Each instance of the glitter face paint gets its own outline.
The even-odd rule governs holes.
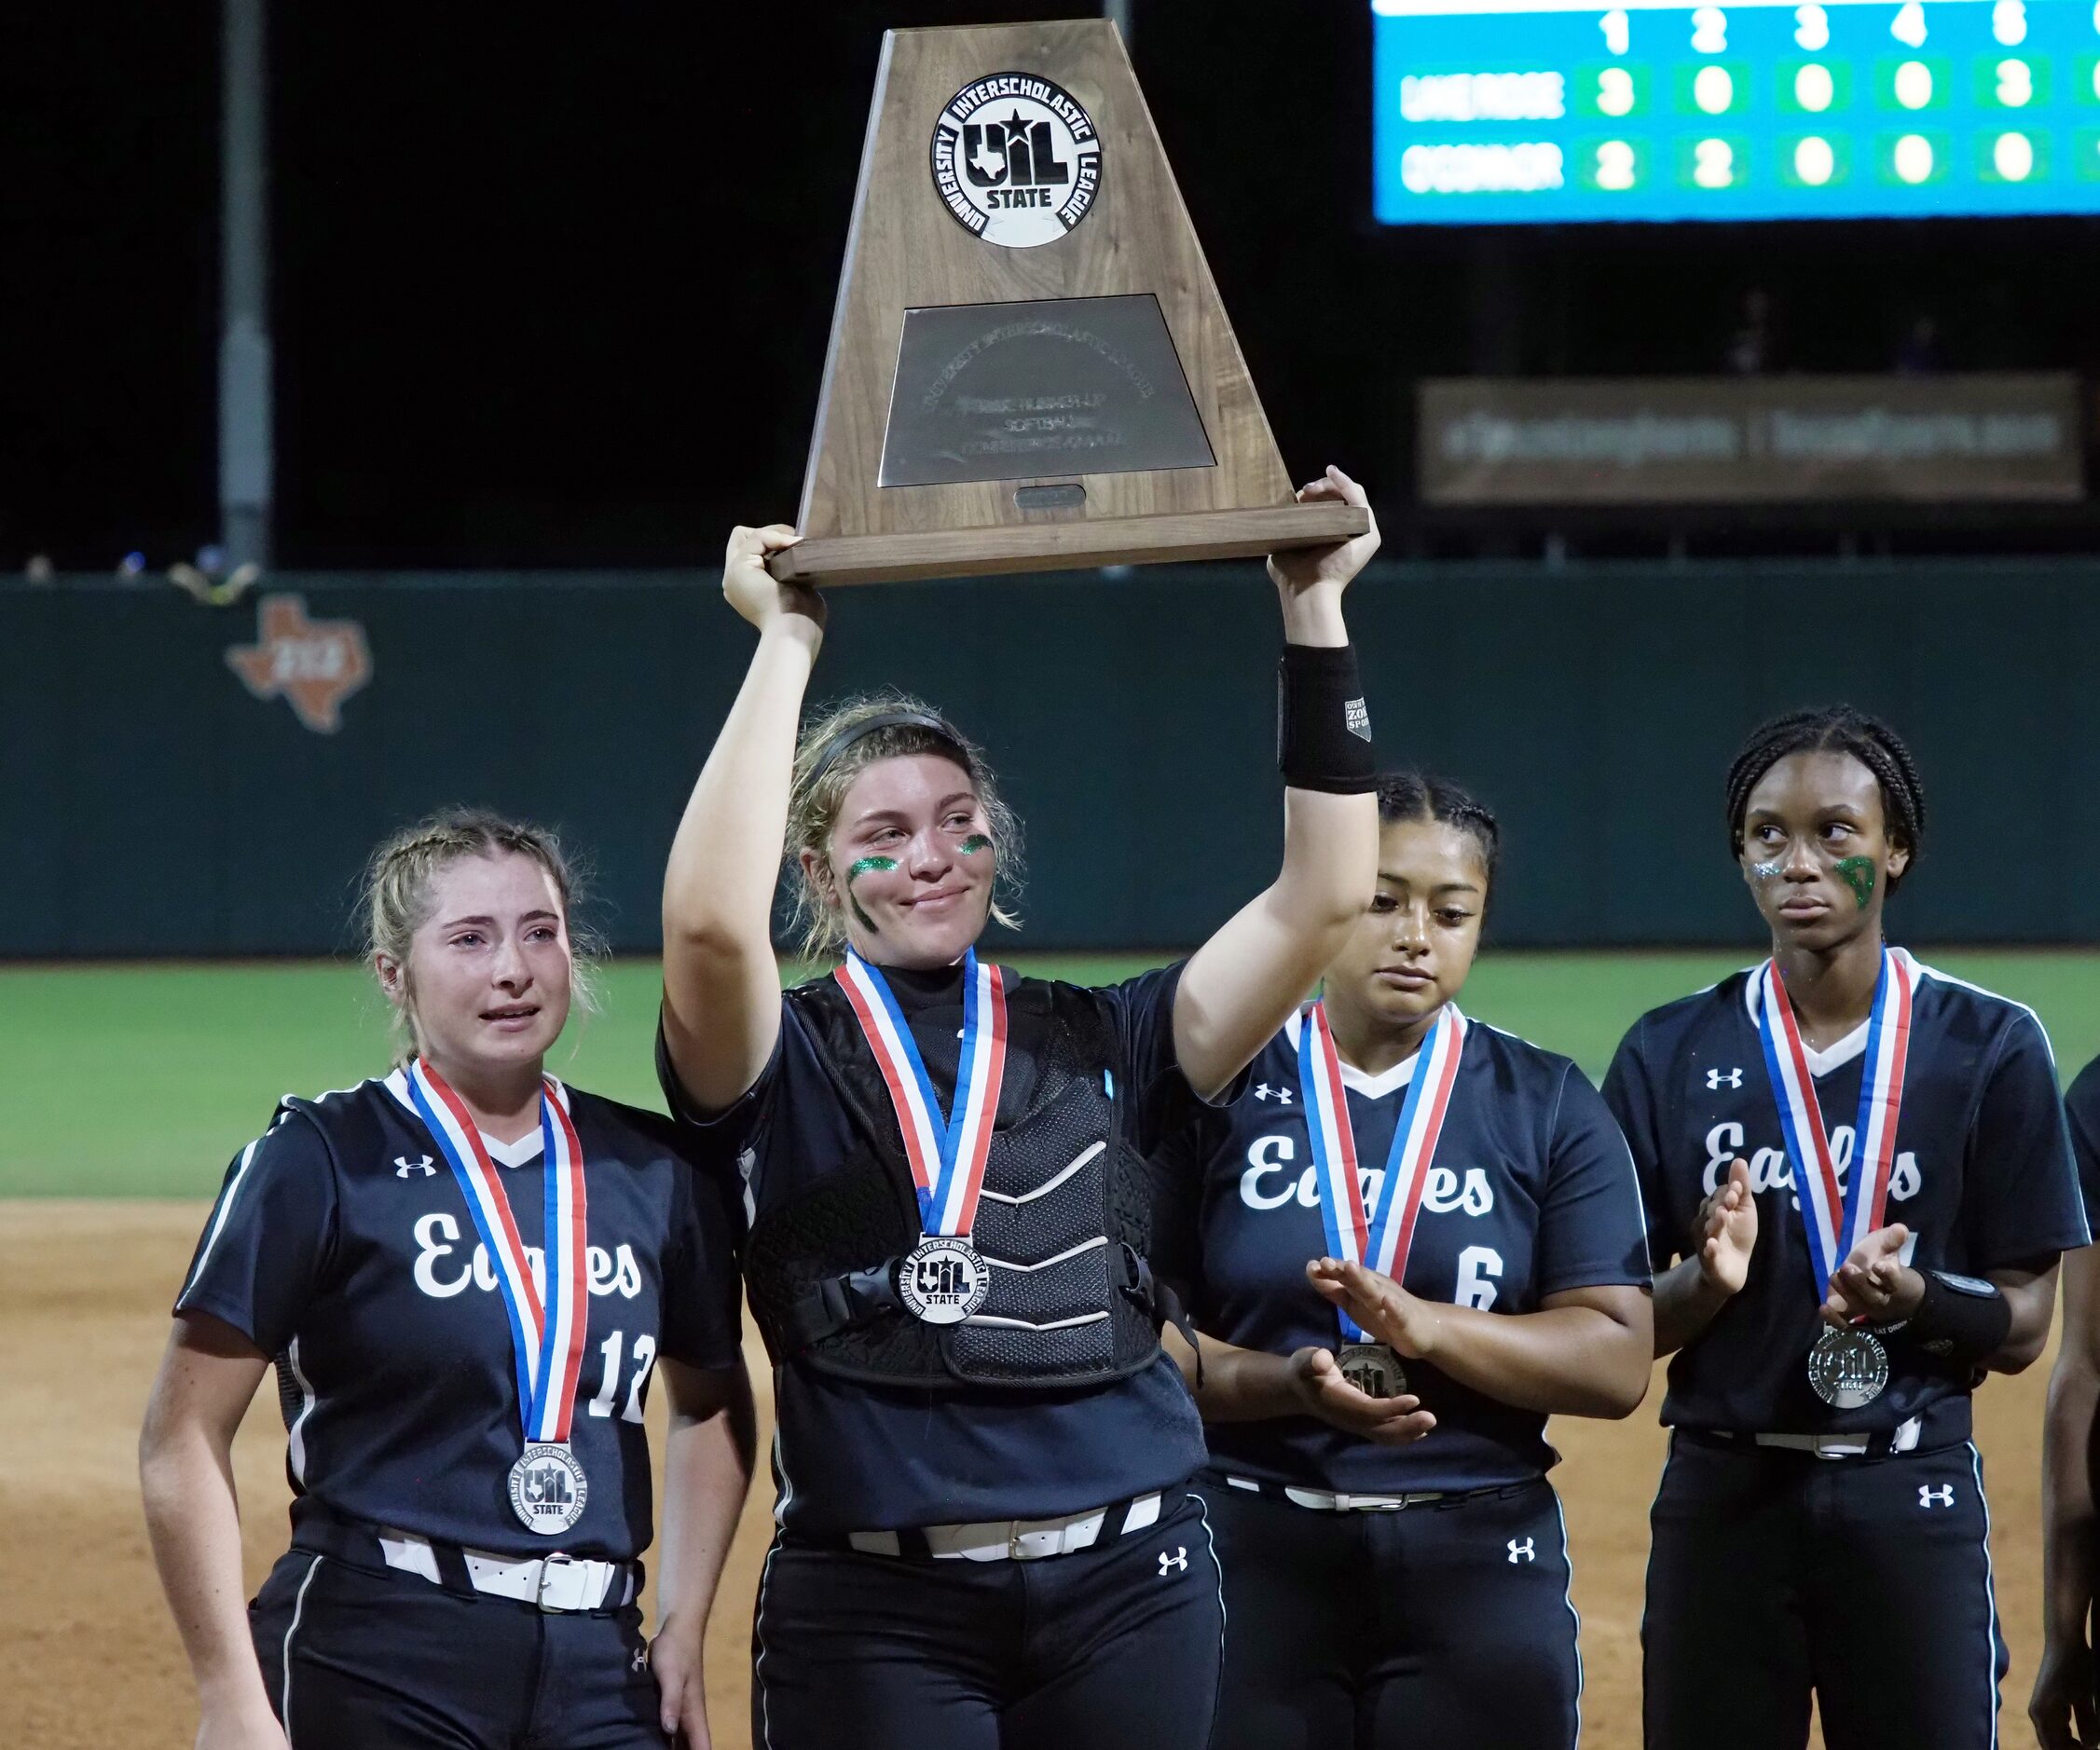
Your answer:
[[[958,850],[964,854],[974,854],[992,849],[994,843],[989,837],[982,834],[972,834],[962,841]]]
[[[1834,866],[1835,872],[1853,894],[1859,909],[1863,909],[1868,906],[1875,884],[1875,869],[1871,858],[1864,856],[1850,856],[1837,860]]]
[[[894,858],[878,855],[869,855],[857,860],[848,869],[845,885],[848,902],[857,919],[871,933],[879,934],[879,927],[851,892],[854,882],[866,873],[893,871],[898,866]]]
[[[1749,867],[1749,873],[1753,880],[1762,883],[1777,880],[1783,872],[1783,862],[1775,860],[1768,862],[1751,863]]]

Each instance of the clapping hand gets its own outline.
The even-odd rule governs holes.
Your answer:
[[[1757,1240],[1759,1221],[1749,1163],[1737,1157],[1731,1165],[1729,1175],[1702,1203],[1692,1225],[1692,1254],[1697,1257],[1703,1276],[1712,1287],[1730,1298],[1742,1290]]]
[[[1830,1278],[1829,1294],[1820,1311],[1825,1323],[1841,1329],[1859,1322],[1883,1323],[1905,1319],[1915,1311],[1924,1292],[1923,1279],[1903,1265],[1901,1253],[1911,1236],[1903,1224],[1894,1224],[1867,1235]]]
[[[1443,1308],[1409,1293],[1392,1278],[1355,1262],[1321,1258],[1309,1263],[1306,1271],[1314,1290],[1404,1359],[1428,1359],[1434,1348]]]
[[[1307,1412],[1336,1428],[1380,1444],[1404,1445],[1421,1439],[1435,1427],[1435,1416],[1421,1408],[1418,1398],[1406,1394],[1387,1399],[1371,1398],[1343,1377],[1336,1354],[1325,1347],[1310,1347],[1297,1350],[1289,1360],[1291,1387]]]

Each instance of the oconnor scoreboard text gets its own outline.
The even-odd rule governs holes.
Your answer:
[[[1374,0],[1374,202],[1377,218],[1391,225],[1928,216],[2100,212],[2100,8],[2090,0],[1916,0],[1885,3],[1580,6],[1547,0]]]

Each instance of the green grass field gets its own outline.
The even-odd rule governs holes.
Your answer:
[[[0,1196],[208,1196],[234,1154],[265,1126],[280,1093],[311,1094],[384,1071],[391,1060],[384,1004],[361,968],[314,963],[0,967]],[[1742,953],[1489,953],[1476,970],[1462,1001],[1468,1013],[1572,1056],[1594,1076],[1600,1076],[1623,1031],[1641,1011],[1706,984],[1745,962]],[[1931,964],[2035,1006],[2048,1025],[2066,1079],[2100,1049],[2100,953],[2064,951],[1920,953]],[[660,1107],[650,1055],[660,983],[655,963],[632,960],[604,969],[602,1012],[572,1025],[553,1066],[557,1073],[611,1097]],[[1027,969],[1099,983],[1140,970],[1149,962],[1130,957],[1015,957]]]

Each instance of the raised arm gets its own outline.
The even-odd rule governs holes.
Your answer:
[[[201,1718],[198,1743],[213,1750],[282,1750],[287,1741],[273,1714],[251,1637],[245,1605],[241,1538],[231,1461],[232,1440],[268,1363],[264,1354],[236,1330],[209,1316],[192,1314],[177,1319],[150,1397],[140,1442],[140,1474],[146,1521],[157,1566],[197,1683]]]
[[[1341,608],[1343,590],[1379,547],[1375,520],[1369,533],[1337,547],[1272,555],[1269,567],[1281,597],[1286,642],[1286,674],[1292,700],[1332,719],[1286,716],[1283,739],[1296,754],[1286,764],[1284,860],[1274,882],[1217,931],[1191,958],[1177,986],[1174,1038],[1179,1065],[1196,1090],[1206,1098],[1221,1091],[1281,1026],[1342,947],[1375,891],[1379,827],[1367,731]],[[1334,468],[1298,492],[1300,501],[1333,500],[1368,507],[1362,486]],[[1361,736],[1361,772],[1340,769],[1355,763],[1352,736]],[[1343,761],[1324,756],[1339,747]]]
[[[776,582],[765,568],[765,556],[799,539],[784,525],[733,530],[725,559],[723,592],[734,608],[759,630],[758,649],[689,800],[673,842],[666,875],[663,908],[666,1045],[683,1088],[699,1107],[719,1112],[751,1087],[773,1052],[779,1026],[780,987],[771,937],[772,907],[784,843],[796,735],[804,692],[823,635],[824,607],[813,589]]]

